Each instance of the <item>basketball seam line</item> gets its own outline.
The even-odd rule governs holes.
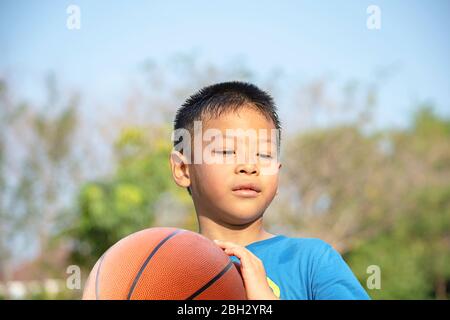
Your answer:
[[[233,263],[230,261],[224,269],[220,272],[213,278],[201,288],[195,292],[190,296],[185,300],[192,300],[197,296],[199,295],[209,287],[223,275],[231,268]]]
[[[147,265],[151,259],[156,253],[164,243],[177,234],[183,231],[181,230],[176,230],[170,234],[165,238],[159,242],[159,244],[154,248],[141,267],[139,271],[134,280],[127,297],[127,300],[130,300],[136,286],[141,276]]]

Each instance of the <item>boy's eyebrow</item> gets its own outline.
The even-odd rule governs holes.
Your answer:
[[[224,136],[223,134],[224,138],[234,139],[237,138],[242,137],[242,136],[230,135],[225,134]],[[272,142],[272,140],[268,138],[264,139],[260,138],[258,139],[259,141]],[[246,135],[242,135],[244,136],[248,136]]]

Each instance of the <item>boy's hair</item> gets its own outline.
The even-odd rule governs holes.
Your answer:
[[[253,107],[269,120],[271,120],[278,131],[277,144],[278,149],[280,148],[281,128],[281,124],[277,113],[277,109],[272,97],[268,93],[249,83],[236,81],[219,83],[205,87],[189,97],[177,111],[174,122],[174,130],[180,129],[184,129],[188,130],[192,133],[194,129],[194,121],[217,118],[224,113],[230,112],[234,112],[247,105]],[[174,147],[183,140],[181,136],[179,140],[174,139]],[[190,188],[188,188],[189,195],[191,193]]]
[[[177,111],[174,123],[174,130],[183,128],[193,132],[194,121],[198,121],[207,118],[216,118],[225,112],[236,111],[245,105],[250,105],[254,107],[264,116],[272,121],[277,130],[281,130],[281,126],[273,98],[266,92],[254,85],[246,82],[233,81],[220,83],[205,87],[189,97]],[[174,146],[179,142],[180,141],[174,141]]]

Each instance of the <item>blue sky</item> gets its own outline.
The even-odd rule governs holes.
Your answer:
[[[420,101],[433,101],[439,113],[450,115],[450,48],[449,41],[450,1],[393,0],[287,1],[208,1],[204,0],[176,1],[46,1],[2,0],[0,7],[0,72],[12,78],[16,91],[26,96],[37,96],[42,90],[42,79],[48,71],[53,71],[69,86],[94,95],[99,99],[110,97],[117,100],[125,93],[129,80],[138,73],[140,64],[148,58],[163,60],[177,53],[199,52],[203,60],[219,65],[224,65],[235,57],[242,57],[251,68],[262,74],[276,68],[282,68],[288,77],[304,83],[327,75],[343,82],[351,80],[369,82],[380,68],[395,66],[395,71],[382,87],[378,122],[390,125],[404,125],[414,103]],[[81,30],[71,31],[66,28],[67,8],[72,3],[81,8]],[[366,28],[367,8],[372,3],[381,8],[381,30],[371,31]]]

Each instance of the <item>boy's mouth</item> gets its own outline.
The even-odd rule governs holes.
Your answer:
[[[248,198],[252,198],[257,196],[260,194],[261,190],[258,186],[252,183],[247,183],[243,184],[239,184],[233,187],[231,192],[237,196]]]

